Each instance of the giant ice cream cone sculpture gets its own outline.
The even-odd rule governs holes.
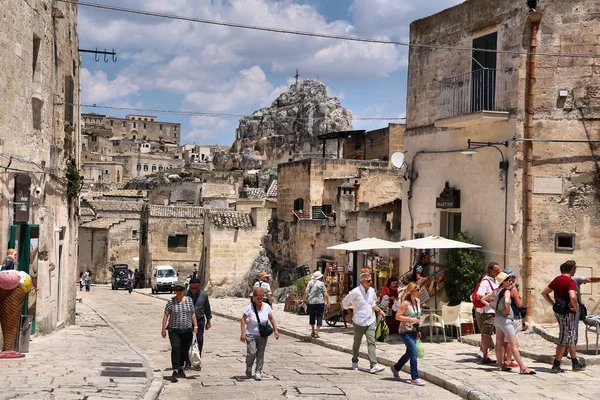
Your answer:
[[[3,352],[13,352],[14,346],[18,330],[19,331],[21,311],[26,294],[31,288],[31,279],[29,275],[21,271],[12,271],[4,271],[0,272],[0,326],[2,330],[3,340]]]

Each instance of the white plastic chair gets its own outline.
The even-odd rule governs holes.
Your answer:
[[[444,338],[444,342],[446,342],[445,325],[443,319],[438,315],[434,313],[427,313],[421,316],[420,321],[420,328],[429,327],[430,333],[429,338],[432,343],[433,328],[439,328],[442,330]]]
[[[461,302],[460,306],[459,317],[459,326],[466,323],[474,324],[473,315],[473,303],[469,302]],[[459,327],[460,333],[461,333],[460,340],[462,340],[462,327]]]
[[[457,329],[459,341],[461,338],[461,328],[460,317],[459,319],[461,309],[461,305],[454,306],[442,305],[442,314],[441,318],[446,326],[453,326]]]

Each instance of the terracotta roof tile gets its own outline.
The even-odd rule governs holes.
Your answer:
[[[84,224],[80,226],[84,228],[95,229],[108,229],[114,225],[124,221],[126,220],[124,219],[108,217],[104,217],[106,218],[101,218]]]
[[[104,198],[105,197],[131,197],[142,198],[147,197],[147,195],[148,191],[144,190],[127,190],[121,189],[123,190],[115,190],[107,192],[102,194]]]
[[[80,210],[80,216],[95,216],[95,214],[93,210],[91,208],[87,207],[82,207]]]
[[[269,198],[276,198],[277,196],[278,182],[277,180],[273,180],[267,192],[266,197]]]
[[[251,199],[260,199],[265,198],[266,194],[263,188],[246,188],[244,189],[246,196],[246,198]]]
[[[149,211],[150,217],[163,218],[187,218],[196,219],[203,218],[206,211],[207,210],[201,207],[189,206],[171,206],[149,205]]]
[[[211,211],[210,218],[211,223],[217,227],[240,228],[249,228],[253,226],[251,217],[249,213],[240,212],[236,211]]]
[[[101,211],[114,211],[137,212],[141,212],[143,204],[142,202],[134,201],[105,200],[87,200],[87,202],[96,212]]]

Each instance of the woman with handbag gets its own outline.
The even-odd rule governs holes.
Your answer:
[[[420,291],[420,286],[415,282],[411,282],[405,289],[401,304],[396,314],[396,319],[400,322],[398,330],[402,339],[406,346],[406,351],[396,364],[390,367],[392,373],[395,379],[399,379],[399,372],[408,361],[410,361],[411,379],[411,383],[418,386],[424,386],[426,382],[419,378],[417,363],[418,354],[417,349],[417,339],[420,339],[421,335],[419,331],[419,326],[421,314],[421,310],[419,297]]]
[[[247,347],[246,364],[246,369],[245,374],[249,379],[252,375],[252,366],[256,360],[255,375],[255,380],[261,380],[264,361],[264,355],[268,338],[273,333],[277,341],[279,338],[279,334],[277,326],[272,310],[271,306],[263,301],[265,293],[263,287],[254,287],[252,301],[245,309],[241,319],[241,333],[240,340],[246,343]]]
[[[496,311],[494,319],[494,324],[496,328],[496,346],[495,350],[497,359],[498,370],[503,371],[509,371],[512,369],[504,364],[505,349],[504,338],[508,338],[508,344],[517,363],[520,369],[520,374],[531,375],[537,374],[536,372],[528,368],[524,363],[520,355],[518,346],[517,331],[513,322],[514,317],[514,313],[511,306],[512,288],[512,282],[508,274],[502,272],[496,277],[499,287],[481,299],[482,303],[489,307],[491,300],[496,306]]]
[[[309,315],[309,323],[311,326],[311,336],[314,338],[319,338],[319,332],[322,326],[324,312],[326,307],[329,307],[329,297],[326,286],[322,281],[323,275],[320,271],[315,271],[312,276],[312,278],[307,285],[304,296],[304,300],[307,304],[307,311]]]
[[[198,325],[195,312],[194,305],[191,298],[186,296],[184,291],[185,287],[182,282],[176,282],[174,285],[175,296],[168,301],[165,310],[162,325],[161,335],[164,339],[168,334],[171,345],[171,360],[173,371],[173,382],[177,382],[178,378],[187,378],[184,372],[184,368],[193,336],[198,332]]]
[[[508,275],[507,279],[511,281],[511,307],[513,312],[513,316],[511,320],[514,326],[517,337],[517,348],[519,348],[518,335],[521,330],[523,325],[522,318],[524,318],[526,313],[526,309],[523,305],[516,283],[516,273],[508,268],[502,271]],[[506,335],[504,341],[506,347],[506,351],[503,365],[506,367],[517,367],[518,365],[513,359],[512,349],[508,344],[508,338]]]

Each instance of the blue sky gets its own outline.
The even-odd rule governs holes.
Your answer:
[[[95,62],[93,55],[83,54],[82,85],[82,103],[135,108],[242,114],[250,114],[257,109],[268,105],[293,82],[296,68],[300,70],[300,78],[318,78],[328,87],[329,95],[339,97],[343,106],[349,109],[355,117],[403,117],[405,113],[407,49],[401,47],[340,41],[245,30],[149,17],[80,6],[79,26],[80,48],[116,49],[119,62]],[[461,0],[146,0],[127,0],[126,8],[303,31],[408,41],[410,22],[458,4]],[[215,117],[194,117],[155,113],[84,107],[83,112],[94,112],[117,116],[138,113],[157,115],[161,120],[182,123],[182,143],[214,144],[229,145],[234,141],[237,118]],[[355,129],[375,129],[396,121],[357,121],[353,122]],[[121,0],[95,0],[100,4],[124,6]]]

